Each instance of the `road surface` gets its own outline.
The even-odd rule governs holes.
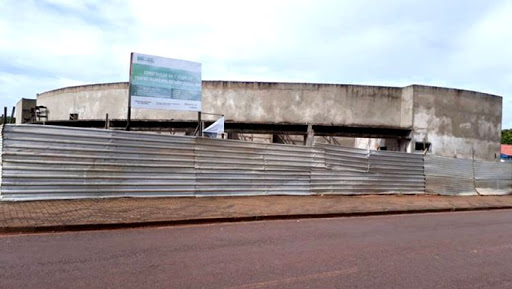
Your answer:
[[[0,235],[0,288],[263,288],[512,288],[512,210],[340,218],[273,221],[170,227],[23,235]]]

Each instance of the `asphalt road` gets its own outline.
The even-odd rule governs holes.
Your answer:
[[[449,213],[275,221],[136,229],[24,235],[0,235],[0,288],[244,288],[512,288],[512,210]]]

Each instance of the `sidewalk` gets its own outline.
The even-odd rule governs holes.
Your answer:
[[[157,225],[168,225],[230,221],[244,221],[262,219],[270,219],[345,216],[399,213],[430,212],[460,210],[475,210],[512,208],[512,196],[460,196],[392,195],[382,196],[369,195],[365,196],[277,196],[243,197],[161,198],[126,198],[12,202],[0,202],[0,232],[25,232],[100,229]]]

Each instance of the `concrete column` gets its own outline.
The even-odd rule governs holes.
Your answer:
[[[305,146],[309,146],[309,147],[313,146],[314,142],[314,131],[311,124],[308,124],[307,131],[307,135],[305,137]]]

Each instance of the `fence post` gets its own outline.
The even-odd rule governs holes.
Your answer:
[[[480,195],[479,190],[478,192],[476,181],[475,166],[474,149],[473,147],[472,150],[472,164],[473,180],[473,184],[475,191],[478,195]]]
[[[108,113],[106,113],[105,120],[105,129],[109,129],[110,128],[109,117]]]

